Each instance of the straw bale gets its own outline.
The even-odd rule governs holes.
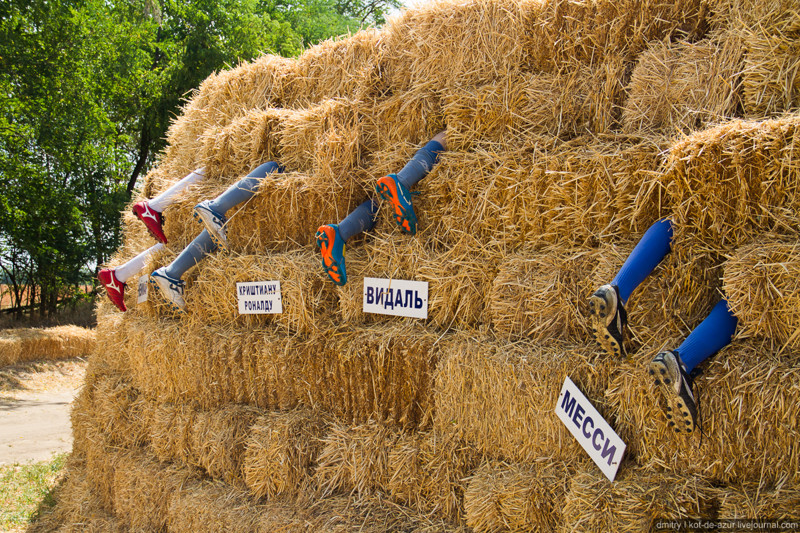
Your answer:
[[[295,112],[289,110],[276,108],[260,109],[256,108],[223,127],[211,128],[202,134],[202,146],[200,159],[205,170],[205,179],[229,181],[231,176],[243,176],[261,164],[270,161],[280,161],[279,144],[284,121]]]
[[[50,360],[71,358],[89,355],[95,348],[95,330],[71,325],[46,328],[20,328],[0,330],[0,367],[37,360]]]
[[[461,86],[447,92],[444,107],[445,120],[448,126],[448,147],[456,152],[473,149],[476,143],[488,141],[508,146],[522,146],[533,135],[546,135],[567,139],[586,133],[610,133],[622,104],[622,79],[627,66],[621,59],[612,59],[598,67],[580,66],[551,73],[520,74],[477,87]]]
[[[406,91],[420,85],[442,87],[457,83],[467,85],[484,83],[515,73],[523,66],[526,51],[523,37],[526,31],[525,22],[531,11],[539,11],[539,2],[511,0],[471,0],[467,2],[456,0],[440,0],[420,7],[406,9],[400,16],[389,20],[382,30],[385,41],[386,76],[391,87]]]
[[[777,349],[789,348],[796,352],[800,346],[800,280],[800,243],[795,239],[769,235],[760,235],[755,243],[738,249],[724,265],[723,287],[730,309],[738,319],[738,334],[740,338],[753,335],[763,336],[772,341]]]
[[[107,444],[120,445],[129,448],[140,446],[147,438],[148,420],[146,416],[146,407],[138,392],[126,378],[120,377],[107,377],[99,381],[94,387],[92,408],[95,418],[96,430],[100,433]]]
[[[315,244],[315,234],[320,225],[327,223],[337,223],[342,220],[355,208],[370,197],[363,185],[369,181],[361,170],[342,174],[331,180],[323,178],[323,173],[312,174],[289,173],[278,176],[272,180],[263,182],[257,194],[247,205],[236,211],[229,224],[228,234],[232,249],[251,254],[263,253],[265,248],[269,250],[293,248]],[[331,164],[338,164],[335,159]]]
[[[356,100],[343,98],[327,99],[315,106],[297,111],[286,117],[280,140],[281,163],[289,170],[313,174],[327,181],[346,182],[352,169],[360,165],[366,147],[364,141],[368,136],[364,130],[362,115],[363,102]]]
[[[656,42],[640,55],[627,89],[629,93],[622,114],[622,123],[626,132],[637,133],[662,131],[666,133],[687,133],[730,118],[739,111],[741,105],[740,76],[744,52],[741,39],[735,32],[727,32],[698,42],[681,41],[676,43]]]
[[[766,21],[759,21],[755,26],[742,29],[746,51],[742,79],[746,114],[757,117],[778,114],[800,105],[800,12],[794,4],[783,12],[771,14]]]
[[[385,488],[395,500],[429,516],[442,516],[448,520],[458,521],[463,513],[463,496],[466,484],[464,480],[475,468],[480,460],[477,452],[470,446],[450,436],[440,435],[434,431],[406,433],[400,434],[390,450],[388,459],[389,479]]]
[[[545,459],[536,463],[527,465],[500,463],[492,461],[484,463],[468,480],[464,498],[466,523],[476,532],[524,531],[531,532],[549,532],[555,530],[563,521],[562,512],[568,487],[567,469],[561,464]]]
[[[612,281],[639,240],[640,236],[605,244],[593,249],[551,246],[510,254],[500,265],[489,296],[493,332],[502,339],[526,339],[545,343],[562,340],[574,343],[592,338],[587,298],[600,286]],[[717,300],[721,269],[704,256],[694,256],[675,250],[665,258],[656,270],[636,289],[626,305],[629,318],[626,347],[630,353],[654,339],[688,334],[689,329],[685,324],[701,320],[708,311],[708,304]]]
[[[317,459],[317,467],[313,477],[322,495],[326,496],[338,492],[349,492],[360,498],[370,495],[388,485],[389,475],[389,451],[399,436],[393,429],[378,423],[371,422],[362,425],[348,426],[334,423],[323,439],[323,448]]]
[[[573,341],[590,338],[590,330],[587,297],[599,286],[597,276],[591,275],[598,262],[609,262],[607,257],[613,253],[620,266],[622,261],[616,249],[608,250],[565,249],[557,246],[550,246],[533,252],[514,254],[508,257],[500,266],[489,295],[493,331],[504,338],[523,338],[543,342],[553,339],[561,339]]]
[[[441,328],[460,327],[473,327],[489,321],[486,315],[487,298],[499,257],[465,235],[461,241],[452,245],[426,246],[423,233],[413,238],[400,234],[396,227],[373,232],[363,243],[349,247],[347,262],[348,284],[338,289],[340,319],[347,323],[398,322],[398,317],[363,313],[363,277],[371,277],[428,282],[428,323]],[[382,205],[380,216],[391,219],[380,221],[384,229],[389,224],[395,225],[390,213],[390,206]],[[419,322],[419,319],[407,319],[406,322]]]
[[[474,446],[480,453],[524,463],[534,461],[540,457],[551,457],[558,461],[584,461],[586,455],[555,414],[554,408],[565,377],[571,378],[604,416],[609,412],[603,393],[619,362],[598,354],[595,346],[574,346],[554,344],[542,344],[523,341],[512,344],[462,333],[447,341],[442,362],[436,370],[436,411],[434,421],[434,429],[444,435],[451,434]]]
[[[273,55],[265,55],[249,63],[245,62],[232,69],[213,74],[205,80],[184,107],[181,114],[170,127],[167,133],[167,147],[163,159],[184,175],[201,165],[200,155],[203,143],[202,134],[212,128],[224,127],[252,110],[282,107],[284,102],[291,103],[297,90],[302,90],[303,82],[295,60]]]
[[[251,428],[260,414],[258,410],[252,407],[241,405],[229,405],[218,409],[196,412],[189,435],[190,451],[187,463],[203,468],[212,477],[233,485],[244,485],[243,467],[246,442]]]
[[[392,150],[398,147],[402,150],[409,151],[411,146],[419,147],[445,128],[445,119],[442,107],[442,90],[437,87],[421,86],[415,85],[412,90],[394,93],[375,102],[371,109],[371,114],[364,117],[370,122],[369,130],[374,137],[375,151]],[[374,171],[375,177],[400,170],[405,160],[398,166],[396,165],[386,172]],[[370,160],[367,166],[372,169],[375,162]]]
[[[309,334],[321,330],[337,303],[335,287],[328,279],[320,265],[320,254],[302,250],[289,252],[253,255],[234,255],[216,254],[207,259],[191,289],[186,292],[187,310],[193,319],[199,322],[251,326],[272,322],[280,324],[287,333]],[[237,282],[280,281],[282,314],[240,315],[238,307]]]
[[[305,409],[299,409],[287,412],[274,412],[258,418],[252,427],[247,441],[243,466],[245,481],[250,492],[257,498],[267,497],[271,499],[281,494],[298,495],[311,489],[313,472],[323,445],[323,437],[329,423],[323,414]]]
[[[362,98],[378,96],[385,84],[382,73],[383,53],[381,42],[382,35],[379,31],[371,29],[360,31],[354,34],[324,41],[307,49],[297,60],[297,68],[304,81],[304,90],[295,94],[295,105],[300,104],[304,106],[332,98]]]
[[[159,463],[143,452],[113,452],[114,471],[113,492],[114,514],[134,531],[157,531],[164,530],[167,524],[167,512],[171,503],[181,489],[193,476],[187,468]]]
[[[122,326],[125,315],[117,312],[108,298],[98,298],[98,303],[95,311],[98,318],[95,330],[95,349],[92,357],[93,365],[99,366],[102,360],[102,366],[106,366],[116,373],[123,374],[129,371],[129,365],[127,359],[118,348],[120,341],[119,335],[126,329]],[[126,306],[135,304],[135,300],[131,293],[137,292],[129,289],[126,293]],[[129,310],[136,309],[132,307],[128,307]],[[129,288],[134,287],[131,282]]]
[[[800,115],[788,115],[778,119],[759,121],[736,120],[695,133],[674,143],[670,149],[660,181],[668,192],[668,202],[674,205],[676,227],[673,247],[691,250],[695,253],[710,251],[719,253],[732,252],[738,247],[750,243],[754,234],[772,231],[781,234],[796,235],[800,222],[800,191],[798,184],[800,137],[795,131],[800,123]]]
[[[767,521],[786,519],[797,519],[800,502],[800,489],[794,484],[787,484],[780,480],[775,485],[767,486],[757,483],[745,483],[739,486],[728,486],[719,488],[719,518],[724,519],[746,519],[761,518]]]
[[[167,514],[167,530],[179,533],[193,533],[199,531],[219,533],[235,532],[240,533],[273,532],[277,533],[306,531],[303,510],[284,504],[272,504],[268,507],[256,505],[244,492],[218,481],[200,481],[192,483],[187,483],[170,502]]]
[[[329,329],[308,338],[287,336],[278,329],[267,327],[257,328],[193,324],[189,321],[152,320],[132,317],[124,322],[126,330],[119,348],[130,361],[133,382],[146,398],[164,403],[182,403],[187,396],[204,409],[216,408],[229,403],[245,403],[265,409],[290,409],[300,405],[325,410],[344,420],[360,422],[373,418],[406,427],[419,427],[429,423],[432,410],[432,374],[439,357],[438,335],[414,325],[396,324],[368,326],[353,331],[346,327]]]
[[[597,64],[602,62],[610,55],[619,56],[631,61],[654,40],[685,38],[696,41],[704,35],[707,29],[708,5],[704,0],[681,0],[676,2],[656,0],[624,0],[620,1],[572,0],[552,0],[543,3],[539,14],[529,19],[524,36],[528,67],[533,71],[551,71],[569,63]]]
[[[630,468],[621,469],[614,482],[610,482],[595,468],[577,473],[572,477],[563,510],[564,523],[561,530],[567,532],[602,531],[631,532],[651,531],[659,519],[677,519],[715,516],[715,492],[706,478],[679,474],[656,473],[647,470]]]
[[[318,174],[303,174],[295,172],[272,174],[261,181],[254,197],[246,202],[231,209],[228,213],[227,235],[230,249],[236,252],[248,254],[263,253],[265,248],[271,250],[292,248],[314,243],[315,232],[322,223],[337,223],[369,197],[363,185],[368,182],[374,189],[373,178],[367,179],[363,170],[348,173],[353,179],[327,181]],[[179,253],[204,229],[192,215],[193,208],[201,201],[215,198],[224,192],[226,187],[212,184],[193,186],[165,210],[165,233],[169,241],[167,248],[159,254],[162,263],[173,258]]]
[[[379,533],[399,531],[413,533],[468,533],[468,528],[437,518],[419,514],[410,509],[393,503],[378,496],[354,499],[346,496],[334,496],[319,500],[312,505],[309,510],[312,516],[307,523],[308,531],[332,533]]]
[[[148,429],[148,435],[150,442],[150,448],[157,459],[163,462],[172,461],[179,461],[188,464],[192,457],[193,451],[191,437],[198,411],[186,404],[157,404],[153,402],[148,402],[149,407],[152,411],[151,422]]]
[[[787,473],[791,482],[796,482],[800,471],[796,450],[800,429],[796,414],[800,384],[800,371],[793,356],[780,356],[756,342],[735,342],[699,366],[704,374],[695,381],[695,396],[699,398],[699,419],[704,435],[697,431],[690,435],[676,433],[669,427],[661,406],[661,397],[647,372],[647,363],[659,350],[676,348],[681,339],[665,338],[658,344],[645,347],[628,362],[621,362],[615,370],[605,394],[609,419],[616,421],[614,428],[627,445],[627,454],[640,465],[650,469],[717,480],[724,483],[758,481],[769,484]]]
[[[712,25],[715,29],[722,28],[740,29],[745,28],[759,28],[769,32],[783,29],[788,21],[792,21],[793,11],[797,8],[795,0],[713,0],[709,3],[710,11],[709,18]]]
[[[653,222],[668,212],[662,184],[657,180],[655,171],[661,161],[662,138],[601,136],[577,138],[563,144],[546,137],[532,138],[526,148],[507,150],[502,146],[487,145],[472,152],[443,154],[435,174],[420,182],[420,212],[426,213],[431,223],[430,234],[455,242],[465,234],[472,235],[489,247],[515,248],[523,245],[533,246],[543,243],[592,246],[616,236],[642,233]]]
[[[64,469],[65,475],[51,494],[56,503],[55,508],[38,515],[25,531],[31,533],[122,533],[129,530],[108,511],[104,509],[85,473],[86,466],[84,461],[76,458],[74,454],[68,458]]]

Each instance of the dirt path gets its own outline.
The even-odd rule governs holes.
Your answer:
[[[80,360],[66,361],[33,363],[0,369],[0,465],[36,461],[47,460],[56,452],[70,451],[72,446],[70,415],[71,404],[82,382],[87,362]]]

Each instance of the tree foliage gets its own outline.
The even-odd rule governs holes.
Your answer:
[[[78,283],[107,260],[120,243],[119,212],[165,142],[165,133],[186,94],[213,72],[267,52],[291,56],[319,40],[358,29],[361,25],[381,23],[385,14],[399,0],[296,0],[7,0],[0,5],[0,267],[5,283],[34,286],[42,312],[52,312],[63,286]]]

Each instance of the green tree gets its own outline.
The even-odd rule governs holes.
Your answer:
[[[360,25],[381,23],[386,10],[398,0],[365,3],[360,0],[301,0],[296,3],[255,0],[8,0],[0,5],[0,267],[6,279],[33,286],[43,314],[52,312],[64,286],[77,283],[109,258],[120,243],[119,212],[165,142],[165,132],[185,96],[212,72],[268,52],[291,56],[316,41],[357,29]]]

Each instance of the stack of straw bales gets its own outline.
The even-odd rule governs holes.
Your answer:
[[[53,360],[87,356],[95,350],[95,330],[74,326],[57,326],[49,328],[23,328],[0,330],[0,367],[37,360]]]
[[[73,414],[75,447],[56,511],[40,523],[40,529],[217,531],[643,531],[659,518],[789,516],[797,507],[800,308],[798,92],[798,11],[796,0],[468,0],[442,0],[404,12],[381,28],[315,45],[295,60],[268,56],[212,76],[196,91],[172,126],[160,165],[148,174],[140,197],[152,197],[195,168],[206,166],[208,178],[184,192],[165,212],[169,247],[149,259],[148,272],[171,261],[201,230],[191,216],[192,205],[220,193],[262,161],[278,160],[287,170],[264,179],[254,199],[230,211],[229,252],[214,254],[187,274],[187,314],[179,317],[153,301],[138,305],[130,294],[127,314],[100,302],[97,346]],[[372,194],[375,178],[399,170],[421,145],[446,126],[449,149],[417,188],[418,234],[402,235],[382,204],[376,230],[347,242],[348,285],[332,286],[320,267],[313,234],[320,224],[337,222]],[[657,394],[644,371],[655,352],[679,345],[724,293],[741,324],[733,343],[705,364],[697,383],[704,436],[667,433]],[[675,221],[673,251],[630,298],[628,358],[602,355],[589,339],[586,299],[597,286],[611,280],[644,231],[663,216]],[[616,482],[608,482],[553,413],[564,377],[572,379],[628,444]],[[366,276],[429,282],[429,314],[426,320],[363,314],[361,279]],[[238,316],[234,291],[236,282],[281,280],[283,314]],[[111,265],[122,263],[153,243],[138,221],[124,215],[125,241]]]

